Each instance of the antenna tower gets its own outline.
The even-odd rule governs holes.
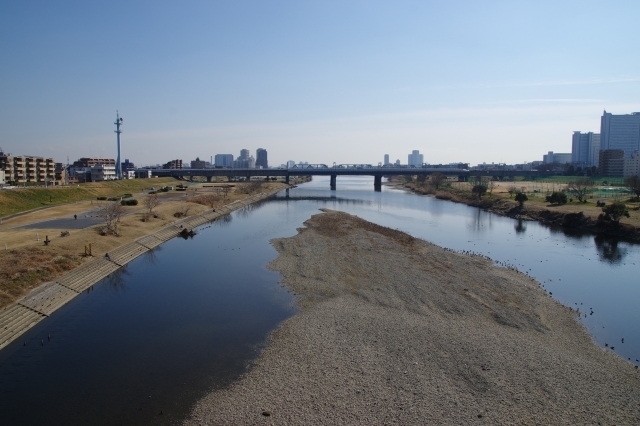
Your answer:
[[[122,179],[121,159],[120,150],[120,135],[122,132],[120,129],[123,119],[119,115],[117,110],[117,116],[115,124],[116,128],[115,133],[117,133],[117,158],[115,170],[117,179]]]

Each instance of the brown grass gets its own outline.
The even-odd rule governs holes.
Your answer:
[[[4,256],[0,256],[0,306],[4,306],[23,295],[33,288],[33,282],[42,283],[50,280],[75,267],[82,262],[80,256],[72,254],[59,254],[39,248],[22,248],[7,252]]]

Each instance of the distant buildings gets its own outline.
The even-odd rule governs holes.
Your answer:
[[[258,148],[256,152],[256,157],[255,166],[258,168],[264,168],[264,169],[268,168],[268,165],[267,150],[262,148]]]
[[[599,168],[601,176],[614,177],[622,177],[624,173],[624,150],[601,150],[599,158]]]
[[[6,183],[5,177],[5,173],[4,170],[0,170],[0,187],[3,187]]]
[[[233,166],[233,163],[234,159],[232,154],[216,154],[214,163],[215,167],[225,167],[229,168]]]
[[[419,154],[419,150],[413,150],[411,154],[408,155],[408,165],[410,166],[421,167],[424,162],[423,154]]]
[[[172,160],[162,166],[163,169],[183,169],[182,159],[177,159],[176,160]]]
[[[241,149],[240,155],[237,159],[233,161],[233,168],[238,168],[251,169],[255,168],[256,162],[253,156],[250,156],[250,153],[248,149]]]
[[[54,184],[55,180],[55,162],[53,158],[49,158],[28,156],[14,156],[9,153],[5,153],[0,150],[0,168],[4,173],[4,179],[6,183],[12,183],[16,184],[23,183],[47,183]]]
[[[572,137],[572,144],[571,163],[575,166],[585,168],[587,167],[598,166],[599,162],[600,140],[600,134],[594,134],[593,132],[583,133],[575,131]]]
[[[135,164],[129,161],[129,159],[125,159],[125,161],[121,164],[121,168],[124,174],[125,171],[126,172],[135,170]]]
[[[636,176],[640,176],[640,151],[634,151],[629,158],[625,158],[624,162],[623,175],[625,177]]]
[[[291,168],[295,166],[295,161],[293,160],[288,160],[286,164],[286,168]]]
[[[112,180],[117,180],[116,169],[115,164],[96,164],[91,167],[90,172],[92,182],[96,182]]]
[[[385,154],[384,157],[384,166],[386,166],[390,165],[389,156],[389,154]]]
[[[601,150],[620,150],[624,151],[624,156],[630,158],[633,151],[640,151],[640,112],[624,115],[614,115],[605,111],[601,118]]]
[[[549,151],[547,155],[543,155],[543,164],[553,164],[555,163],[560,164],[572,163],[572,153],[554,153],[553,151]]]
[[[199,159],[199,157],[197,157],[196,160],[192,160],[190,164],[191,164],[191,169],[202,169],[206,168],[206,162]]]

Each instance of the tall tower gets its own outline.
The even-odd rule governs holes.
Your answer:
[[[123,119],[119,115],[117,110],[117,118],[115,123],[116,127],[117,139],[117,155],[116,166],[115,170],[117,179],[122,179],[122,168],[121,164],[120,145],[120,135],[122,132],[120,129]]]

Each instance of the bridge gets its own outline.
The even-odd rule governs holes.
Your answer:
[[[518,176],[533,177],[554,175],[557,173],[544,171],[482,170],[471,170],[460,168],[431,166],[426,164],[421,167],[409,166],[377,166],[366,164],[343,164],[330,166],[323,164],[306,164],[285,168],[251,169],[217,168],[209,169],[151,169],[152,176],[163,177],[171,177],[191,180],[195,177],[205,177],[209,183],[215,177],[227,177],[228,181],[234,178],[243,178],[249,180],[253,177],[284,177],[288,184],[291,176],[330,176],[330,188],[335,191],[337,176],[374,176],[374,190],[381,191],[382,176],[417,175],[422,175],[426,176],[438,172],[448,176],[457,176],[458,181],[468,181],[469,177],[480,176],[486,176],[495,177],[500,179]]]

